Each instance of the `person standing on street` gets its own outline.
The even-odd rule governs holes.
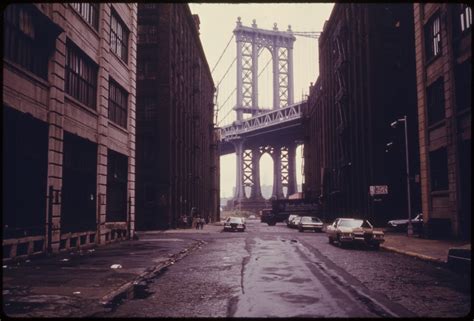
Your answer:
[[[198,213],[195,219],[195,228],[198,229],[200,228],[200,221],[201,219]]]

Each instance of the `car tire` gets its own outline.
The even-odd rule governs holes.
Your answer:
[[[338,234],[337,237],[336,236],[338,246],[342,248],[343,246],[342,242],[340,241],[340,237]]]
[[[329,244],[334,244],[334,240],[330,237],[328,237]]]
[[[373,245],[373,249],[375,250],[379,250],[380,249],[380,245],[381,244],[377,243]]]
[[[301,228],[298,228],[299,233],[300,232],[301,232],[305,231]]]

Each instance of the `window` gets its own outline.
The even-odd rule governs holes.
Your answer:
[[[152,3],[144,3],[142,4],[143,8],[148,9],[156,9],[157,5]]]
[[[98,68],[96,64],[86,55],[75,46],[72,42],[68,41],[67,43],[65,77],[65,89],[67,93],[92,109],[96,109],[97,76]]]
[[[152,97],[145,97],[144,100],[143,108],[144,110],[144,118],[147,120],[155,119],[157,115],[157,109],[156,98]]]
[[[460,22],[460,27],[461,33],[470,29],[472,25],[472,11],[471,7],[467,4],[459,4],[460,8],[460,12],[459,16]]]
[[[439,14],[435,14],[425,26],[425,43],[426,57],[427,61],[428,61],[441,54],[441,34],[440,19]]]
[[[436,150],[429,153],[430,169],[431,192],[432,191],[448,190],[449,187],[448,182],[448,171],[447,156],[447,152],[445,147]]]
[[[110,78],[109,85],[109,95],[108,118],[115,123],[125,128],[127,127],[127,109],[128,93],[114,81]]]
[[[122,221],[126,221],[127,215],[127,185],[128,181],[127,177],[128,173],[128,158],[124,155],[108,149],[107,159],[108,157],[107,170],[107,193],[106,216],[107,222]]]
[[[20,4],[9,4],[4,12],[4,58],[12,62],[17,64],[47,81],[48,61],[49,57],[46,49],[45,40],[46,35],[42,33],[43,28],[37,28],[38,23],[33,16],[29,6]]]
[[[116,54],[126,63],[128,63],[128,36],[129,32],[126,28],[125,25],[114,11],[112,11],[111,18],[111,25],[110,44],[112,52]]]
[[[156,61],[146,61],[145,64],[145,77],[148,78],[155,78],[157,75],[158,69],[158,65]]]
[[[151,43],[156,42],[157,38],[157,29],[155,25],[139,25],[138,28],[138,39],[139,43]]]
[[[444,90],[443,77],[439,78],[432,84],[427,88],[427,107],[428,121],[428,125],[431,125],[445,118],[444,95]]]
[[[472,69],[471,60],[468,60],[463,63],[456,66],[455,69],[455,80],[456,100],[456,104],[457,110],[462,110],[472,108],[471,103],[471,97]]]
[[[71,6],[85,19],[88,24],[92,26],[95,30],[98,30],[99,14],[99,3],[71,3]]]
[[[155,154],[156,144],[155,140],[153,136],[151,136],[147,135],[143,137],[143,159],[146,164],[150,165],[155,159]]]

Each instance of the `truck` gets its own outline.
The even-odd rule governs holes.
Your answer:
[[[283,222],[287,220],[290,214],[302,215],[309,216],[320,216],[321,211],[320,204],[318,200],[306,199],[283,199],[279,200],[272,200],[272,209],[265,209],[261,211],[261,222],[266,223],[271,226],[279,222]]]

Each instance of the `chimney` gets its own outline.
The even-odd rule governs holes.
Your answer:
[[[198,32],[198,36],[200,33],[200,20],[198,15],[196,14],[194,14],[192,15],[195,23],[196,28]]]

